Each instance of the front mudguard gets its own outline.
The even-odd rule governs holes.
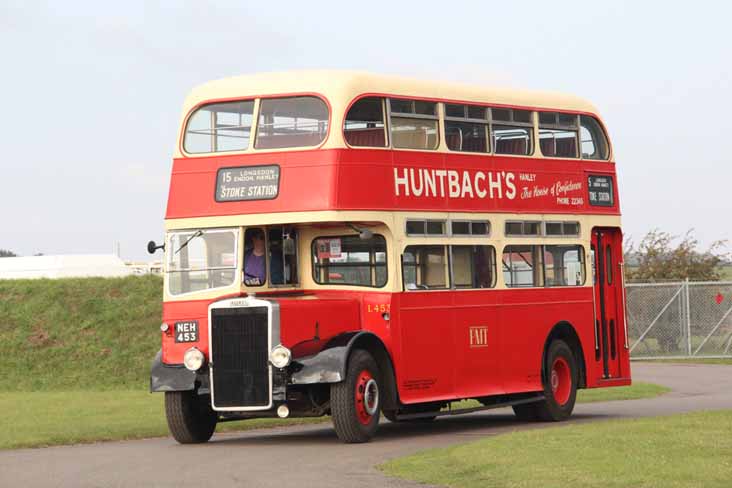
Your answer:
[[[187,369],[182,365],[169,365],[162,362],[162,352],[160,349],[154,359],[151,366],[150,383],[150,392],[184,391],[197,390],[201,394],[209,393],[208,380],[208,375],[204,374],[198,374]]]
[[[372,335],[370,332],[356,331],[342,334],[330,340],[317,354],[307,357],[294,359],[290,375],[290,384],[299,384],[337,383],[345,379],[349,355],[354,344],[361,337],[367,334]]]

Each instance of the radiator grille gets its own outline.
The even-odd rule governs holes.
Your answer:
[[[266,407],[270,404],[269,351],[268,337],[269,329],[267,307],[244,307],[246,308],[211,309],[211,352],[213,391],[213,402],[216,407]]]

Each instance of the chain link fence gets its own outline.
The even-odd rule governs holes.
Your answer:
[[[626,284],[628,327],[631,357],[635,359],[646,359],[692,357],[732,357],[732,282],[693,282],[685,281],[672,283],[634,284]]]

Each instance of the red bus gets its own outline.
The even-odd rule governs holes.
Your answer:
[[[556,94],[493,89],[346,72],[299,72],[236,77],[208,83],[193,90],[185,102],[171,178],[163,244],[149,243],[149,251],[164,247],[164,292],[162,345],[151,370],[151,391],[165,392],[165,411],[172,436],[182,444],[209,441],[218,422],[264,417],[331,416],[337,436],[345,442],[366,442],[375,434],[382,415],[397,423],[461,412],[444,408],[456,400],[477,399],[484,409],[511,406],[519,418],[560,422],[572,414],[577,389],[631,384],[623,286],[622,242],[617,180],[611,145],[595,107],[580,99]]]

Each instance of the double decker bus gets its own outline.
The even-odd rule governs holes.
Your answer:
[[[210,82],[194,89],[185,101],[171,177],[163,244],[149,243],[148,250],[164,249],[164,294],[161,348],[151,367],[151,391],[165,393],[165,410],[171,434],[180,443],[208,442],[218,422],[264,417],[314,417],[330,415],[338,438],[349,443],[369,441],[375,433],[382,415],[393,422],[423,421],[461,412],[444,408],[456,400],[477,399],[484,409],[510,406],[521,420],[561,421],[572,415],[577,389],[631,384],[626,322],[618,187],[611,145],[595,107],[579,98],[559,94],[493,89],[358,73],[326,71],[251,75]]]

